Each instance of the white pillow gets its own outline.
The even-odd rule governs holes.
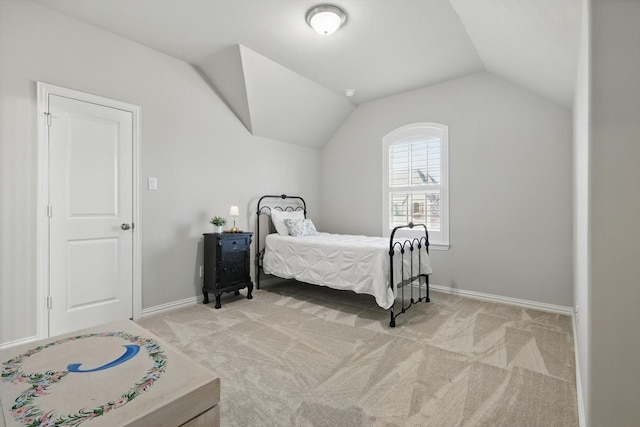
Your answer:
[[[300,211],[281,211],[273,209],[271,211],[271,218],[274,226],[279,235],[288,236],[289,232],[286,225],[284,221],[286,219],[304,219],[304,212],[299,210]]]
[[[313,236],[319,234],[316,229],[313,223],[310,219],[285,219],[284,222],[286,224],[288,231],[290,235],[295,237],[306,236]]]

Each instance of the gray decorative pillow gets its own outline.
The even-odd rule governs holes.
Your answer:
[[[284,222],[287,228],[290,235],[295,237],[304,236],[310,236],[319,234],[316,229],[313,223],[310,219],[285,219]]]
[[[285,236],[289,235],[289,233],[286,224],[283,222],[287,219],[295,219],[304,220],[304,211],[280,211],[275,209],[271,211],[271,219],[275,228],[279,235]]]

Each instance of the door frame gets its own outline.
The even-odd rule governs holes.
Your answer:
[[[135,105],[38,81],[37,86],[37,122],[38,136],[37,159],[37,200],[36,215],[37,219],[36,288],[36,303],[37,339],[47,338],[49,334],[48,300],[50,283],[49,254],[50,249],[48,212],[50,183],[49,179],[48,114],[48,99],[49,95],[65,97],[127,111],[132,114],[132,173],[132,203],[133,207],[132,220],[134,226],[132,230],[132,255],[133,259],[132,308],[133,320],[140,320],[142,313],[142,278],[139,174],[140,166],[140,106]]]

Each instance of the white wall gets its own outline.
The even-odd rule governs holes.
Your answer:
[[[381,138],[395,128],[413,122],[440,122],[449,126],[450,148],[450,251],[431,251],[434,270],[432,284],[568,307],[572,305],[572,119],[571,111],[489,73],[478,73],[470,76],[360,105],[322,150],[321,171],[322,228],[331,232],[382,235]]]
[[[640,2],[624,0],[591,1],[590,136],[589,214],[589,233],[588,237],[590,257],[589,285],[589,327],[588,352],[589,392],[588,425],[592,427],[607,426],[637,426],[640,419],[640,366],[638,362],[640,351],[640,276],[638,267],[640,258],[640,116]]]
[[[583,405],[582,411],[589,406],[589,360],[588,356],[590,305],[589,290],[589,176],[590,171],[589,132],[590,98],[590,9],[587,1],[583,1],[581,45],[574,106],[574,204],[573,208],[574,262],[574,306],[577,310],[574,319],[576,345],[579,374],[578,392],[581,396]],[[582,412],[581,416],[587,415]]]
[[[36,217],[43,209],[37,205],[37,168],[36,80],[140,105],[142,118],[141,171],[141,201],[143,269],[143,309],[200,295],[201,282],[197,269],[202,262],[201,233],[212,231],[207,219],[214,214],[227,216],[230,205],[239,205],[241,212],[239,228],[246,229],[253,226],[253,216],[248,205],[263,193],[293,193],[305,195],[311,216],[319,202],[319,151],[264,138],[253,137],[190,65],[155,51],[57,13],[30,1],[2,0],[0,6],[0,208],[0,344],[36,336],[36,306],[43,303],[36,300]],[[145,184],[148,176],[158,177],[158,191],[148,191]]]

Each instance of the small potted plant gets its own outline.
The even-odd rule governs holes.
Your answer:
[[[218,216],[215,216],[210,219],[210,223],[214,225],[214,232],[217,233],[222,233],[222,228],[226,223],[227,222],[226,218]]]

